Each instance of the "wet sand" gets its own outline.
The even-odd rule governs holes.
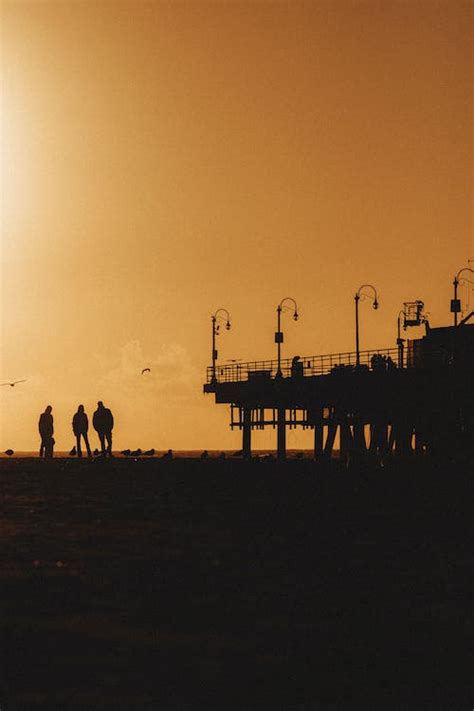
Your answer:
[[[1,459],[0,490],[2,512],[0,708],[4,711],[22,709],[192,710],[317,709],[469,709],[467,650],[470,486],[468,468],[421,462],[394,462],[382,467],[345,469],[335,463],[239,461],[195,460],[104,461]]]

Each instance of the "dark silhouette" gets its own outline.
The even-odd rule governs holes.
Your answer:
[[[381,371],[386,370],[386,357],[377,353],[371,356],[371,367],[373,371]]]
[[[6,455],[10,457],[11,456],[15,453],[14,452],[12,449],[7,449],[5,452]]]
[[[76,446],[75,446],[70,450],[69,455],[70,456],[77,456],[77,453]]]
[[[137,450],[132,451],[130,455],[130,456],[134,457],[138,457],[142,455],[142,450],[139,448],[137,448]]]
[[[129,449],[125,449],[127,450],[122,450],[121,453],[122,455],[127,457],[131,455],[131,450]]]
[[[2,383],[0,385],[2,386],[6,385],[10,385],[12,387],[19,383],[26,382],[26,379],[23,379],[15,381]]]
[[[299,377],[303,376],[303,364],[300,360],[300,357],[301,356],[297,355],[293,357],[291,365],[291,376],[294,377]]]
[[[84,410],[84,406],[79,404],[77,412],[73,415],[72,426],[73,431],[76,438],[77,457],[82,458],[81,443],[81,436],[84,440],[88,457],[92,458],[91,450],[88,438],[88,428],[89,426],[88,417]]]
[[[201,453],[200,458],[203,459],[207,459],[209,456],[209,454],[207,450],[205,450]]]
[[[168,449],[166,453],[163,454],[163,458],[166,459],[172,459],[173,457],[173,453],[172,449]]]
[[[53,436],[54,432],[54,428],[52,412],[52,406],[48,405],[45,410],[40,416],[38,425],[41,438],[41,442],[39,454],[40,457],[48,458],[52,458],[55,441]]]
[[[371,358],[371,367],[373,371],[383,371],[392,370],[396,369],[396,365],[390,356],[386,356],[381,354],[374,354]]]
[[[98,434],[101,446],[102,455],[112,457],[112,432],[114,424],[113,416],[110,409],[105,407],[102,401],[99,401],[97,409],[94,413],[93,418],[93,425]],[[105,443],[107,440],[107,449]]]
[[[143,371],[141,373],[142,375],[147,372],[151,372],[151,369],[147,367],[141,370]]]
[[[144,456],[154,456],[155,452],[155,450],[154,448],[150,448],[152,449],[143,452]]]

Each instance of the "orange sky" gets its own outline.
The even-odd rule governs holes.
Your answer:
[[[222,306],[231,312],[233,328],[218,339],[220,357],[249,360],[274,357],[275,307],[285,295],[297,299],[301,320],[285,317],[283,357],[354,350],[353,294],[367,280],[379,290],[380,310],[361,304],[361,348],[395,346],[397,315],[403,301],[423,298],[433,326],[451,323],[449,308],[453,275],[473,257],[473,3],[453,0],[412,2],[336,0],[329,2],[80,2],[3,1],[2,6],[2,159],[0,381],[27,377],[27,383],[0,389],[0,450],[36,448],[38,414],[52,403],[58,450],[72,447],[71,417],[79,402],[91,413],[101,398],[116,414],[116,447],[240,448],[240,435],[228,430],[228,410],[201,393],[211,350],[211,312]],[[311,445],[311,435],[290,433],[287,446]],[[275,432],[255,436],[256,446],[274,443]],[[474,295],[464,286],[462,297],[473,309]],[[150,378],[139,376],[144,366],[151,366]]]

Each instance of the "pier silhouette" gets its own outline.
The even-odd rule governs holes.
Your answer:
[[[474,353],[474,325],[469,323],[471,313],[456,326],[433,328],[425,321],[427,335],[415,340],[409,340],[404,348],[399,335],[396,348],[339,353],[327,355],[213,365],[208,369],[204,392],[214,394],[216,404],[230,404],[230,427],[242,431],[242,453],[244,458],[251,457],[251,431],[271,427],[276,429],[276,450],[279,460],[286,459],[286,428],[312,429],[314,433],[314,457],[318,459],[333,456],[338,436],[340,460],[348,462],[373,455],[382,459],[392,455],[412,453],[452,458],[472,450],[474,436],[474,378],[472,365]],[[421,325],[420,302],[413,302],[418,310],[412,323],[407,318],[406,325]]]

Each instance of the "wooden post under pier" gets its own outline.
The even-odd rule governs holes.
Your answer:
[[[286,412],[285,408],[280,407],[278,408],[277,431],[277,457],[280,461],[286,459]]]
[[[314,425],[314,458],[317,459],[322,456],[323,452],[323,425],[322,421]]]
[[[243,457],[247,459],[251,458],[251,416],[252,412],[250,407],[243,407],[243,438],[242,451]]]

